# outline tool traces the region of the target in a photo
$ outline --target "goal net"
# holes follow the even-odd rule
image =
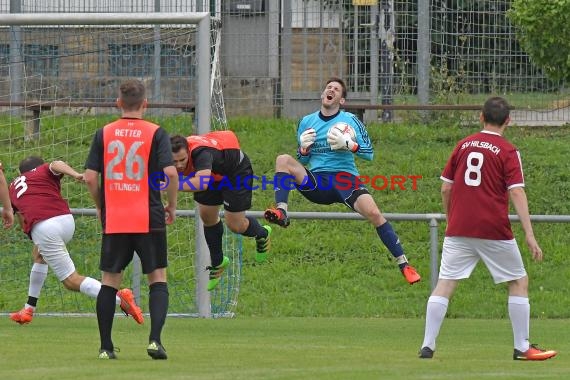
[[[221,26],[219,20],[210,18],[210,26],[202,22],[204,13],[153,14],[62,14],[1,15],[0,74],[0,160],[3,164],[8,181],[16,177],[19,160],[31,155],[40,155],[45,161],[64,160],[79,171],[83,170],[89,147],[95,131],[119,116],[119,112],[114,106],[118,85],[127,78],[140,78],[146,85],[149,104],[145,117],[159,124],[170,133],[188,135],[204,129],[204,119],[211,129],[226,129],[227,125],[220,77],[219,56]],[[216,291],[207,294],[203,281],[207,277],[196,252],[208,256],[207,248],[197,244],[193,196],[189,193],[179,193],[180,218],[168,228],[169,254],[168,276],[171,314],[216,316],[232,314],[235,310],[239,290],[241,266],[241,238],[226,229],[224,236],[224,253],[232,258],[232,264]],[[94,215],[93,203],[85,186],[64,177],[61,191],[75,212],[76,230],[68,249],[79,273],[100,279],[99,260],[101,227]],[[27,300],[32,244],[18,226],[0,233],[3,247],[0,257],[0,314],[20,309]],[[95,313],[95,300],[84,295],[65,290],[50,271],[40,295],[37,313]],[[136,262],[125,271],[123,286],[133,288],[144,311],[148,311],[148,296],[146,279]],[[200,27],[210,29],[210,45],[204,47],[200,40]],[[206,61],[208,77],[204,86],[201,56],[210,56],[210,62]],[[12,16],[26,17],[16,24]]]

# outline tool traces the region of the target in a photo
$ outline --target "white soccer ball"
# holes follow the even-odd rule
[[[329,130],[335,129],[339,131],[343,134],[349,134],[351,137],[352,141],[356,142],[356,135],[354,129],[348,124],[344,122],[338,122],[331,126]]]

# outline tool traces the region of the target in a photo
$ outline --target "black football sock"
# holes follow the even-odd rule
[[[149,285],[149,307],[151,323],[151,329],[149,337],[149,341],[153,340],[160,344],[161,344],[161,333],[166,320],[169,303],[169,295],[167,283],[161,282],[157,282]]]
[[[250,216],[245,217],[248,219],[249,223],[248,227],[242,234],[243,236],[250,237],[263,237],[261,238],[267,237],[268,233],[267,229],[263,228],[258,221],[254,218]]]
[[[116,304],[116,299],[117,289],[106,285],[102,285],[97,297],[96,305],[97,317],[99,329],[101,344],[100,348],[110,351],[114,351],[114,346],[111,337],[113,323]]]

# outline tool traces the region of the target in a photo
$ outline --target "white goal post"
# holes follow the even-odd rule
[[[195,98],[196,132],[200,134],[209,132],[211,128],[211,92],[213,86],[211,82],[211,59],[212,55],[210,14],[206,12],[181,12],[179,13],[36,13],[0,14],[0,25],[11,28],[12,38],[18,40],[19,29],[27,26],[42,27],[52,27],[65,25],[106,27],[111,25],[118,26],[170,26],[191,24],[196,25],[196,80],[195,87],[197,94]],[[207,290],[208,275],[204,268],[210,263],[209,252],[204,240],[202,225],[199,217],[195,214],[195,248],[196,304],[199,317],[212,317],[211,295]],[[24,81],[23,75],[16,70],[10,72],[12,92],[19,93],[15,89],[25,86],[18,81]],[[15,56],[12,48],[10,60]],[[133,273],[133,278],[141,274]],[[237,294],[232,301],[236,303]],[[24,297],[25,291],[20,295]]]

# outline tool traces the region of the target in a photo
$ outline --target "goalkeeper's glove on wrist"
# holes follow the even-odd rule
[[[347,133],[343,133],[337,129],[333,128],[327,133],[327,141],[331,147],[332,150],[348,150],[354,153],[358,150],[359,146],[354,140],[353,142],[351,135]]]
[[[301,155],[305,156],[309,154],[310,148],[314,143],[316,138],[316,133],[315,129],[311,128],[310,128],[301,133],[301,134],[299,138],[300,141],[299,152]]]

